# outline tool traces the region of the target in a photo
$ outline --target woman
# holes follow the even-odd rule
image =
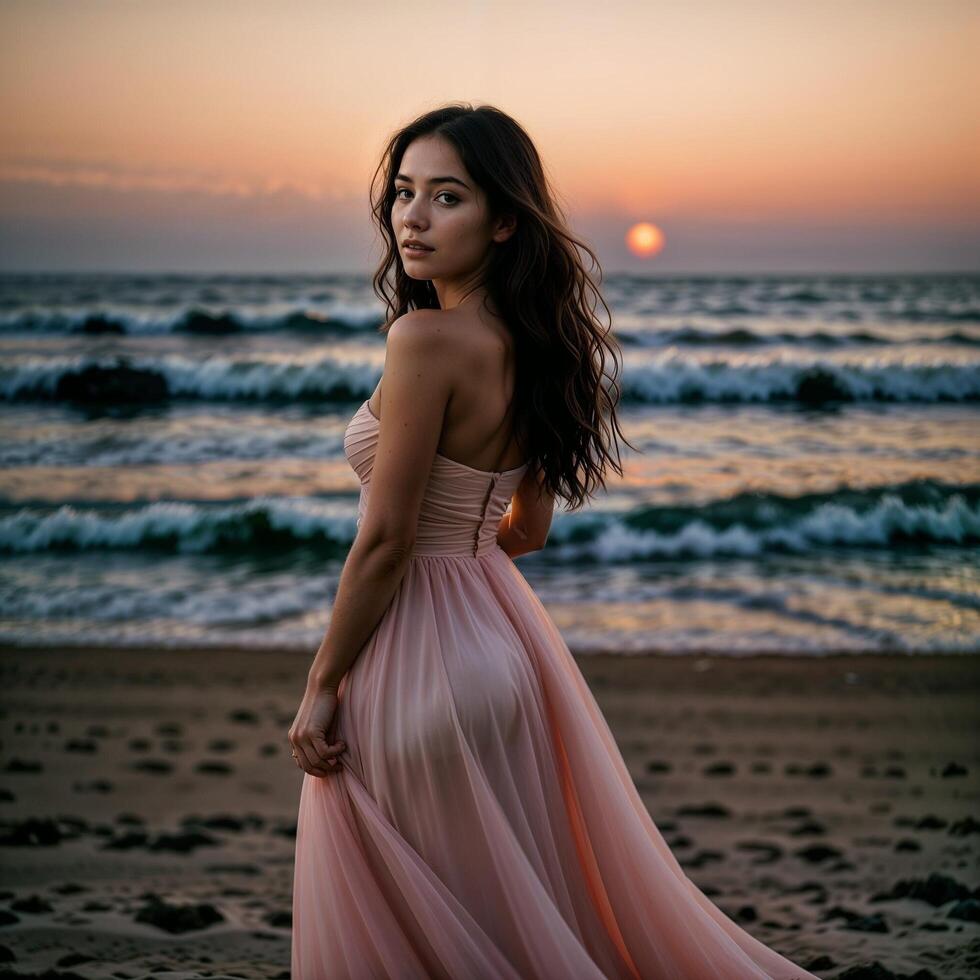
[[[603,481],[609,440],[616,423],[607,356],[618,354],[587,301],[598,294],[578,258],[575,240],[555,207],[533,142],[514,120],[495,108],[451,105],[424,115],[394,135],[385,150],[373,210],[388,249],[373,284],[389,307],[383,380],[349,420],[344,455],[361,480],[358,531],[341,574],[330,626],[309,671],[307,688],[288,737],[304,773],[298,817],[293,905],[293,980],[436,977],[457,980],[536,980],[813,978],[737,926],[687,879],[639,798],[615,741],[556,626],[511,559],[543,546],[558,496],[576,510]]]

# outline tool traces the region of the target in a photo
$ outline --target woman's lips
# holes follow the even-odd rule
[[[403,249],[406,255],[410,255],[414,257],[421,257],[431,253],[434,249],[423,248],[419,248],[411,246],[404,246]]]

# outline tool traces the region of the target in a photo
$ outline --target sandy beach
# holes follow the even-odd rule
[[[970,978],[980,975],[978,804],[980,658],[951,656],[665,657],[577,656],[656,823],[696,884],[751,933],[823,978]],[[3,902],[0,912],[0,977],[288,978],[291,890],[296,808],[302,774],[290,759],[286,734],[298,704],[311,654],[279,651],[208,650],[190,651],[31,650],[1,649],[3,778],[0,784]]]

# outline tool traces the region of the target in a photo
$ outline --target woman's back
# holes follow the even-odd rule
[[[514,435],[512,404],[516,374],[513,342],[505,324],[485,309],[464,305],[450,310],[438,311],[439,316],[445,318],[446,330],[452,332],[453,343],[445,345],[452,358],[451,373],[458,380],[448,405],[438,450],[443,456],[479,470],[506,470],[518,467],[527,461]],[[371,413],[376,419],[381,417],[380,398],[383,378],[368,401]]]

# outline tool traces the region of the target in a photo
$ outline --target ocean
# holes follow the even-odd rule
[[[557,509],[546,549],[516,560],[575,652],[747,655],[754,653],[978,652],[980,641],[980,275],[656,277],[619,274],[600,283],[624,354],[621,426],[637,451],[622,446],[623,479],[610,471],[607,488],[574,515]],[[379,380],[383,362],[382,311],[366,275],[5,275],[0,282],[0,642],[13,645],[151,647],[243,646],[316,650],[326,626],[341,567],[354,536],[358,485],[342,451],[345,425]]]

